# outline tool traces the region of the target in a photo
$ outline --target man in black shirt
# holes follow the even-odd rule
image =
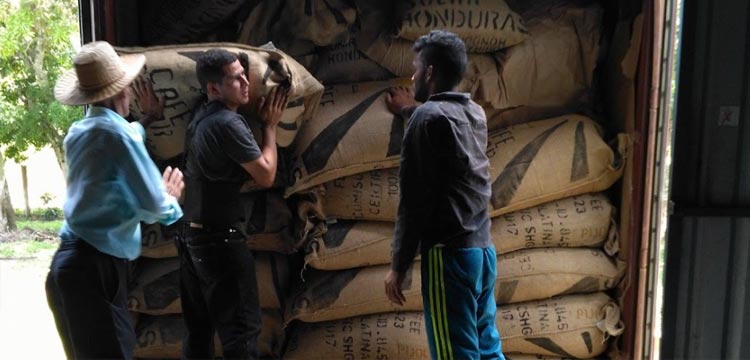
[[[244,216],[238,197],[240,187],[249,174],[260,186],[269,187],[273,184],[277,167],[276,126],[287,103],[288,92],[277,87],[272,90],[268,98],[261,98],[258,110],[265,123],[262,148],[258,146],[243,116],[237,113],[237,108],[249,102],[249,83],[244,69],[236,55],[221,49],[213,49],[206,52],[197,60],[196,74],[208,101],[199,107],[188,125],[186,141],[187,154],[185,175],[186,195],[184,204],[186,224],[185,236],[178,244],[181,261],[180,284],[183,315],[187,330],[183,345],[183,358],[212,358],[214,331],[218,332],[225,359],[257,359],[257,340],[261,327],[260,309],[253,257],[246,245],[244,236],[237,229]]]
[[[496,256],[490,236],[490,222],[488,207],[491,191],[488,159],[486,155],[487,137],[486,117],[482,108],[471,100],[469,94],[454,92],[466,69],[467,59],[464,43],[453,33],[435,30],[417,40],[413,46],[415,52],[414,95],[406,88],[393,88],[385,99],[390,112],[410,117],[403,141],[400,169],[400,198],[395,234],[392,244],[392,267],[385,280],[385,291],[390,300],[400,305],[406,300],[401,289],[404,278],[419,248],[421,252],[422,291],[428,341],[432,359],[504,359],[495,322],[494,286],[496,277]],[[417,107],[415,101],[425,102]]]

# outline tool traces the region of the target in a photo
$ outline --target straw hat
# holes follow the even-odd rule
[[[72,105],[92,104],[112,97],[127,87],[140,72],[145,62],[145,56],[141,54],[126,54],[119,56],[108,42],[101,41],[85,44],[73,59],[74,69],[70,69],[64,72],[57,82],[54,91],[55,98],[63,104]]]

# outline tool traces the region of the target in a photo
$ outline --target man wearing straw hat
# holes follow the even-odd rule
[[[68,166],[67,193],[64,208],[65,220],[60,231],[61,245],[53,257],[46,283],[48,302],[56,321],[58,331],[68,358],[133,358],[135,336],[126,303],[128,262],[139,256],[141,247],[140,222],[172,224],[183,215],[177,200],[184,186],[180,170],[167,167],[162,176],[148,155],[144,144],[145,128],[162,115],[164,100],[155,98],[151,85],[137,77],[146,62],[142,54],[118,56],[107,42],[93,42],[83,46],[73,60],[74,68],[63,74],[55,86],[55,99],[66,105],[90,105],[84,118],[71,126],[63,142]],[[131,83],[138,103],[143,113],[139,122],[128,123]]]

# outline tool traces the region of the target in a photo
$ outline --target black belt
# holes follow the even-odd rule
[[[205,224],[194,222],[189,222],[185,224],[189,231],[196,232],[212,233],[215,232],[225,232],[233,233],[238,231],[236,229],[230,225],[215,225]]]
[[[65,250],[73,250],[73,249],[77,250],[98,251],[95,247],[84,240],[80,238],[75,238],[67,240],[61,240],[60,245],[60,249]]]

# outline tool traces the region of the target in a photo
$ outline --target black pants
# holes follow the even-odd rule
[[[261,326],[261,321],[257,282],[253,257],[246,245],[244,237],[236,230],[215,231],[211,232],[190,228],[186,228],[183,240],[177,240],[178,251],[181,259],[180,284],[182,309],[187,331],[183,344],[183,358],[194,359],[213,358],[213,345],[214,332],[218,333],[225,359],[257,359],[257,341]]]
[[[127,308],[127,260],[104,254],[82,240],[73,242],[64,242],[54,255],[46,282],[47,301],[54,316],[57,328],[67,357],[71,359],[132,359],[135,342],[135,336],[131,318]]]

